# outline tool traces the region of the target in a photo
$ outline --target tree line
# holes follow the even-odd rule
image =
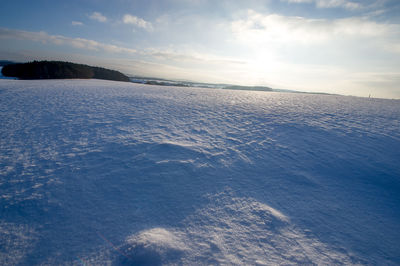
[[[95,67],[82,64],[78,64],[69,62],[55,61],[32,61],[34,62],[11,64],[5,65],[2,69],[2,75],[9,77],[16,77],[20,79],[99,79],[119,81],[130,81],[129,77],[120,72],[99,67]]]

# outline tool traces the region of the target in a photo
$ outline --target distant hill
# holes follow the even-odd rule
[[[99,79],[119,81],[130,81],[129,77],[117,71],[98,67],[59,61],[33,61],[35,62],[12,64],[5,65],[2,69],[2,75],[9,77],[16,77],[20,79],[93,79]]]
[[[263,86],[245,86],[229,84],[204,83],[191,81],[181,81],[158,78],[150,77],[144,77],[134,76],[130,78],[132,82],[136,83],[152,85],[167,86],[190,87],[207,88],[222,89],[239,90],[262,91],[279,91],[269,87]],[[286,90],[278,90],[284,92],[293,92]]]
[[[189,87],[189,85],[183,83],[175,82],[167,82],[161,81],[149,80],[151,81],[147,81],[143,84],[151,85],[166,86],[170,86],[185,87]]]
[[[244,90],[261,91],[273,91],[273,89],[268,87],[262,86],[246,86],[232,85],[228,85],[230,86],[226,86],[222,89],[239,90]]]

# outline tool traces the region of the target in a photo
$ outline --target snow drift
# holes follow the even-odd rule
[[[164,87],[94,80],[54,80],[38,81],[0,80],[0,256],[0,264],[39,265],[180,265],[361,264],[395,265],[400,263],[400,164],[400,101],[337,96]]]

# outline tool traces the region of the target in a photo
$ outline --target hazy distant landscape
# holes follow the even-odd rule
[[[238,90],[263,91],[288,92],[306,93],[304,92],[280,89],[274,89],[264,86],[250,86],[226,84],[218,84],[189,81],[180,81],[157,78],[141,77],[129,77],[117,71],[113,70],[68,62],[50,61],[37,61],[25,63],[17,63],[7,60],[0,60],[0,64],[2,67],[0,69],[0,78],[7,79],[29,79],[33,80],[38,79],[86,79],[90,78],[99,79],[121,81],[129,81],[135,83],[150,85],[183,87],[206,88]],[[4,66],[8,66],[6,67],[3,71]],[[314,92],[320,94],[322,93]]]

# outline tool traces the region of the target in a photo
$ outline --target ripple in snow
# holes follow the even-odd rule
[[[209,197],[211,203],[188,217],[179,225],[175,228],[153,228],[128,237],[125,244],[120,249],[120,254],[114,261],[114,265],[173,265],[177,264],[190,265],[202,264],[215,265],[250,265],[285,264],[319,264],[324,265],[341,263],[354,265],[355,261],[349,254],[345,254],[311,237],[307,236],[295,227],[285,215],[271,207],[250,198],[237,197],[234,193],[229,190]]]

